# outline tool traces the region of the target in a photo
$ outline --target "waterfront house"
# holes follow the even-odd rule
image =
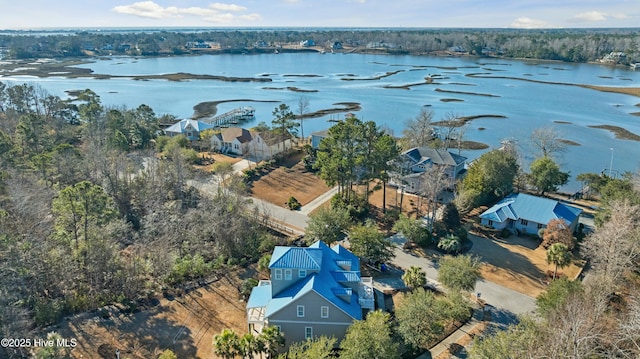
[[[364,312],[374,309],[374,298],[373,283],[371,277],[361,277],[359,258],[339,244],[329,247],[324,242],[318,241],[308,247],[289,247],[279,246],[275,247],[269,264],[270,280],[263,280],[253,289],[246,306],[249,332],[258,335],[265,326],[276,326],[284,335],[287,347],[292,343],[311,339],[322,335],[336,337],[339,341],[343,338],[348,327],[356,320],[365,318]]]
[[[329,135],[329,131],[327,128],[326,130],[318,131],[311,133],[311,147],[314,149],[319,149],[320,143],[323,139],[328,137]]]
[[[420,191],[423,181],[429,180],[427,170],[434,166],[441,166],[447,179],[446,187],[453,188],[457,180],[464,174],[465,170],[466,157],[458,155],[446,150],[423,147],[415,147],[401,153],[398,159],[394,160],[396,169],[392,173],[390,184],[400,187],[404,187],[407,192],[416,193]]]
[[[548,222],[553,219],[561,219],[565,221],[571,231],[575,232],[582,209],[552,199],[535,196],[523,193],[516,193],[508,196],[484,212],[480,216],[481,224],[496,229],[507,229],[515,233],[522,233],[537,234],[540,229],[545,228]]]
[[[183,135],[191,141],[199,140],[201,132],[207,129],[213,128],[214,126],[206,123],[195,120],[189,119],[183,119],[167,128],[164,131],[167,136],[172,137],[179,135]]]
[[[270,160],[276,155],[292,147],[291,135],[285,136],[283,141],[281,132],[274,130],[269,130],[260,132],[252,131],[238,127],[230,127],[224,129],[219,133],[213,135],[211,139],[211,149],[222,153],[248,157],[255,161]]]

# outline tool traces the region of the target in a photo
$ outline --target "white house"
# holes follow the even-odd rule
[[[507,229],[514,232],[537,234],[540,229],[545,228],[548,222],[553,219],[563,219],[566,223],[571,231],[575,231],[582,211],[581,209],[569,205],[552,199],[539,197],[522,193],[516,193],[508,196],[481,214],[481,224],[496,229]]]
[[[238,127],[224,128],[220,133],[211,136],[211,148],[222,153],[229,153],[250,158],[256,161],[269,160],[279,153],[292,147],[291,136],[286,136],[286,140],[282,141],[281,135],[274,130],[270,130],[261,132],[257,132]]]

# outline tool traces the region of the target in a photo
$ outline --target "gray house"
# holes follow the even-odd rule
[[[396,166],[396,170],[392,175],[392,179],[389,183],[396,186],[404,186],[407,192],[418,193],[422,187],[422,182],[430,179],[424,173],[433,166],[441,166],[448,180],[448,187],[453,188],[456,182],[465,172],[465,165],[467,158],[450,152],[446,150],[423,147],[415,147],[401,153],[398,159],[394,161]]]
[[[363,310],[374,310],[374,297],[373,284],[370,277],[364,278],[360,276],[360,265],[358,257],[339,245],[329,247],[323,242],[319,241],[308,247],[288,247],[278,246],[274,249],[269,267],[271,280],[262,280],[252,291],[247,304],[247,312],[249,331],[254,334],[259,334],[265,326],[276,326],[285,335],[287,348],[291,343],[302,341],[323,335],[343,338],[347,329],[354,321],[363,319]]]
[[[537,234],[540,229],[545,228],[548,222],[553,219],[560,219],[564,220],[571,231],[575,232],[582,209],[551,199],[539,197],[521,193],[516,193],[508,196],[484,212],[480,216],[481,224],[496,229],[507,229],[516,233],[522,233]]]

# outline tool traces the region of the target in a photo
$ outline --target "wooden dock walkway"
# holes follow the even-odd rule
[[[225,113],[209,118],[204,118],[199,121],[213,125],[217,127],[227,127],[231,124],[237,124],[241,121],[250,120],[255,117],[255,108],[248,106],[237,108]]]

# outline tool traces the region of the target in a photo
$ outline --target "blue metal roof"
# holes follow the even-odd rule
[[[270,263],[268,268],[291,268],[313,270],[320,270],[320,266],[322,262],[322,250],[313,248],[283,247],[279,246],[274,249]]]
[[[530,195],[522,193],[516,193],[508,196],[490,208],[480,215],[481,218],[498,222],[503,222],[508,219],[515,220],[522,219],[542,224],[547,224],[550,220],[555,219],[562,218],[568,223],[573,222],[580,214],[583,210],[555,200]]]
[[[253,288],[246,308],[265,307],[265,318],[269,317],[286,307],[295,304],[299,298],[309,293],[314,292],[356,320],[362,319],[362,309],[358,301],[357,293],[341,285],[340,282],[356,282],[360,281],[359,262],[358,257],[339,245],[330,248],[324,243],[319,241],[306,248],[278,246],[274,248],[269,268],[286,268],[315,269],[319,270],[298,281],[276,295],[273,294],[271,285],[265,285]],[[351,261],[353,271],[345,271],[340,268],[336,261]],[[351,300],[347,301],[337,295],[351,295]]]
[[[331,273],[333,277],[336,281],[340,283],[351,282],[359,282],[360,280],[360,273],[355,271],[337,271],[339,272],[332,271]]]
[[[252,289],[249,299],[247,303],[247,308],[255,308],[266,307],[271,299],[271,285],[260,285],[262,286],[257,286]]]

